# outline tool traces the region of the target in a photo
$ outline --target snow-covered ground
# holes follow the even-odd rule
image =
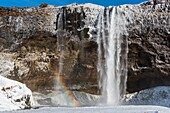
[[[95,95],[90,95],[85,93],[79,92],[74,92],[74,97],[75,95],[76,99],[80,104],[81,105],[90,105],[87,107],[80,107],[76,108],[68,107],[41,107],[37,109],[28,110],[24,111],[17,111],[14,113],[24,113],[22,112],[31,113],[52,113],[56,112],[63,113],[170,113],[170,108],[168,108],[170,104],[170,87],[166,86],[158,86],[160,87],[156,87],[144,90],[131,94],[129,94],[127,95],[125,100],[127,105],[117,106],[97,106],[89,107],[91,104],[88,103],[92,101],[92,105],[98,104],[93,102],[97,102],[99,98],[99,96]],[[54,104],[54,100],[59,105],[64,105],[67,103],[61,98],[61,94],[57,96],[57,93],[56,96],[49,96],[48,98],[44,96],[43,98],[36,99],[40,101],[38,102],[48,103],[48,104],[45,105],[51,105],[49,104],[50,102],[53,106]],[[163,106],[167,106],[168,107],[163,107]]]
[[[71,102],[70,104],[70,100],[68,104],[68,99],[65,95],[64,93],[55,91],[53,93],[48,95],[44,95],[39,93],[33,93],[33,97],[35,101],[35,105],[46,106],[46,105],[51,106],[69,106],[73,104]],[[72,91],[75,101],[76,99],[76,103],[80,106],[88,106],[86,105],[91,106],[96,105],[96,102],[97,104],[100,96],[96,95],[94,95],[82,92],[74,91],[73,93]]]
[[[31,90],[26,87],[26,85],[16,81],[8,79],[2,76],[0,76],[0,111],[12,110],[23,109],[30,107],[33,103],[32,93]]]
[[[143,90],[135,93],[129,94],[126,95],[126,97],[123,102],[124,105],[154,105],[161,106],[170,107],[170,87],[168,86],[158,86],[160,87],[156,87]],[[67,100],[64,93],[55,92],[55,90],[52,94],[48,95],[38,94],[40,93],[34,93],[34,99],[37,104],[38,105],[42,105],[42,106],[46,105],[59,106],[68,106]],[[99,105],[103,103],[100,100],[100,96],[98,95],[94,95],[82,92],[72,92],[79,106],[94,105]]]
[[[131,94],[129,94],[127,95],[125,100],[128,104],[133,105],[157,105],[161,106],[170,107],[170,87],[168,86],[160,86],[156,87],[147,89]]]
[[[38,109],[24,110],[15,111],[7,112],[0,112],[1,113],[170,113],[170,109],[165,107],[155,106],[132,106],[128,105],[126,106],[122,106],[106,107],[101,107],[97,106],[91,107],[81,107],[77,108],[65,107],[42,107]]]

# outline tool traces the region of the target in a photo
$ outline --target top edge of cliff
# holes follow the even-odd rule
[[[80,6],[84,7],[88,7],[99,8],[104,8],[104,6],[96,4],[90,3],[84,3],[82,4],[74,3],[66,5],[58,6],[53,5],[44,3],[42,4],[41,4],[38,6],[34,6],[30,7],[32,6],[24,7],[15,7],[17,6],[10,7],[6,7],[0,6],[0,8],[13,9],[20,9],[35,8],[55,8],[70,7],[82,7]]]
[[[95,9],[104,8],[106,7],[101,5],[90,3],[84,3],[82,4],[74,3],[66,5],[58,6],[48,4],[44,3],[40,4],[39,6],[35,6],[31,7],[32,6],[24,7],[15,7],[17,6],[10,7],[6,7],[0,6],[0,9],[4,8],[9,9],[20,9],[35,8],[55,8],[70,7],[82,7],[80,6],[94,8]],[[124,4],[118,6],[131,5],[136,5],[149,4],[153,4],[153,0],[147,0],[149,1],[145,1],[138,4]],[[164,4],[165,0],[157,0],[158,2],[159,3]],[[109,6],[107,7],[114,7],[111,5]]]
[[[18,7],[13,7],[7,8],[9,7],[4,7],[0,6],[0,16],[20,16],[21,13],[23,13],[23,15],[35,15],[37,11],[38,12],[44,14],[44,12],[47,8],[48,11],[47,12],[54,9],[55,11],[55,9],[68,8],[72,9],[77,8],[89,8],[95,10],[95,11],[101,9],[114,7],[115,6],[110,6],[106,7],[99,5],[91,3],[87,3],[81,4],[73,3],[68,5],[60,6],[56,6],[44,3],[38,6],[32,7],[22,7],[24,8]],[[142,2],[138,4],[125,4],[117,6],[115,7],[128,6],[142,6],[155,5],[153,1],[151,0],[143,2]],[[158,0],[157,4],[165,4],[164,0]],[[170,4],[170,2],[167,3]]]

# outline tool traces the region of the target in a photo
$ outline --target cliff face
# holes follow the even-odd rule
[[[96,66],[97,62],[97,46],[96,42],[90,39],[88,34],[89,28],[89,24],[93,25],[95,22],[94,17],[97,17],[100,6],[95,6],[94,8],[90,8],[87,3],[87,5],[73,5],[65,7],[54,7],[50,6],[45,8],[39,8],[41,7],[34,8],[20,9],[16,8],[10,9],[1,9],[2,14],[0,19],[1,23],[0,28],[1,40],[1,54],[3,62],[2,71],[2,75],[20,81],[24,82],[30,88],[34,91],[37,91],[45,93],[53,89],[54,84],[54,79],[56,75],[55,71],[59,71],[60,65],[63,65],[63,71],[61,75],[63,79],[67,84],[70,89],[75,90],[81,90],[89,92],[95,93],[97,89],[97,70]]]
[[[170,47],[170,31],[169,33],[170,27],[170,18],[169,7],[164,7],[163,8],[161,4],[159,4],[154,7],[146,5],[141,5],[136,14],[135,15],[136,18],[132,26],[133,26],[130,32],[128,37],[129,43],[128,64],[129,62],[128,69],[128,80],[127,84],[130,92],[155,86],[164,85],[170,85],[168,81],[170,78],[170,67],[169,69],[170,61],[170,53],[169,55]]]
[[[98,46],[96,42],[97,28],[96,29],[99,13],[105,7],[89,4],[79,5],[73,4],[65,7],[54,7],[52,6],[32,8],[0,8],[0,41],[1,75],[23,82],[31,89],[34,91],[38,91],[44,93],[50,92],[55,84],[54,79],[56,75],[56,72],[60,73],[63,79],[70,90],[83,91],[96,94],[100,93],[98,88],[97,63],[98,55],[97,50]],[[129,49],[128,54],[128,72],[127,91],[132,92],[158,85],[170,85],[169,81],[170,79],[170,12],[169,14],[170,8],[168,5],[159,4],[154,7],[148,3],[144,3],[139,5],[128,5],[124,10],[125,14],[127,12],[132,16],[129,21],[128,30],[128,35],[122,37],[128,38],[128,45]]]

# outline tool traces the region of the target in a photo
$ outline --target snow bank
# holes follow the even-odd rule
[[[6,78],[2,76],[0,76],[0,111],[13,110],[21,109],[30,108],[33,103],[32,93],[31,90],[26,87],[25,84],[23,84],[19,82],[12,80]]]
[[[69,99],[67,95],[61,92],[54,91],[53,93],[48,95],[44,95],[39,93],[34,93],[33,95],[35,96],[33,96],[35,101],[35,105],[40,106],[71,106],[71,103],[68,103],[68,99]],[[100,97],[101,96],[95,95],[94,95],[82,92],[75,91],[71,93],[73,93],[73,96],[79,107],[80,106],[89,106],[96,105]]]
[[[166,86],[161,86],[163,87],[157,87],[144,90],[131,94],[127,94],[125,99],[125,103],[122,104],[135,105],[156,105],[161,106],[170,107],[170,87]],[[37,105],[60,106],[69,106],[67,102],[67,98],[65,94],[63,93],[55,92],[55,90],[52,94],[48,95],[38,94],[34,94],[34,99],[37,104]],[[73,95],[79,106],[93,106],[100,105],[100,100],[101,96],[97,95],[94,95],[82,92],[78,92],[74,91],[73,94]]]
[[[136,105],[158,105],[163,106],[170,107],[170,87],[168,86],[158,86],[160,87],[156,87],[140,91],[132,94],[128,94],[126,97],[125,101],[127,102],[125,103]]]
[[[35,109],[29,110],[20,111],[4,112],[7,113],[170,113],[170,109],[164,107],[156,106],[111,106],[107,107],[109,106],[104,107],[100,106],[96,106],[92,107],[81,107],[77,108],[69,107],[40,107],[39,109]]]

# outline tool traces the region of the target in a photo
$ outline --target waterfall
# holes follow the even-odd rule
[[[98,29],[97,36],[98,50],[98,61],[97,68],[99,75],[99,88],[102,90],[104,90],[104,88],[102,88],[104,79],[103,77],[104,73],[104,68],[103,70],[104,67],[102,65],[102,49],[101,45],[102,47],[101,41],[102,37],[105,37],[101,34],[104,34],[102,32],[103,28],[104,24],[103,26],[103,21],[102,21],[104,17],[103,18],[103,13],[101,13],[98,18],[97,31]]]
[[[98,53],[98,67],[97,65],[99,76],[99,88],[101,89],[102,99],[102,103],[109,105],[119,105],[122,98],[125,92],[126,88],[127,68],[127,39],[122,36],[127,35],[126,24],[127,26],[126,16],[122,7],[124,6],[121,7],[105,8],[105,10],[102,10],[100,14],[99,14],[97,26],[97,33]]]

